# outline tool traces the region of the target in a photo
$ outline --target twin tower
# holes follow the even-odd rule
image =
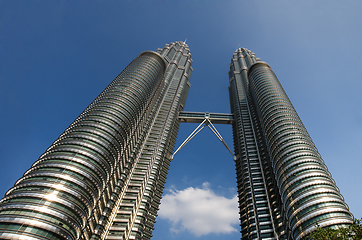
[[[188,46],[185,42],[174,42],[155,52],[143,52],[134,60],[121,73],[75,120],[15,184],[0,202],[0,239],[80,239],[84,240],[113,239],[150,239],[156,218],[182,115],[190,85],[192,59]],[[315,146],[278,80],[268,64],[263,62],[247,49],[239,48],[233,54],[229,70],[231,114],[227,115],[233,128],[234,148],[239,204],[241,239],[305,239],[318,223],[322,227],[335,227],[351,224],[353,217]],[[187,116],[192,120],[192,113]],[[220,115],[222,119],[228,114]]]

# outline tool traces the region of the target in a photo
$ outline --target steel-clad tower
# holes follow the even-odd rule
[[[317,223],[323,227],[330,227],[351,223],[353,218],[326,166],[294,108],[275,75],[267,63],[263,62],[247,49],[239,48],[235,52],[231,61],[229,75],[230,85],[229,90],[230,94],[231,110],[234,116],[233,130],[237,177],[242,239],[301,239],[314,230]]]
[[[192,71],[190,50],[185,42],[174,42],[155,52],[143,52],[97,97],[14,185],[0,202],[0,239],[54,239],[83,240],[150,239],[157,214],[170,162],[177,151],[205,126],[209,127],[235,157],[242,239],[280,239],[297,240],[305,238],[318,224],[323,227],[343,226],[352,222],[353,217],[314,144],[271,68],[247,49],[239,48],[234,53],[229,70],[231,114],[192,112],[183,112],[190,85],[189,81]],[[201,124],[174,153],[174,147],[180,122],[196,122]],[[234,139],[234,155],[217,131],[213,124],[232,124]]]
[[[83,112],[45,152],[5,195],[0,204],[0,239],[149,239],[152,235],[152,231],[161,197],[179,125],[178,112],[183,109],[190,84],[189,79],[192,71],[190,50],[184,42],[174,42],[155,52],[145,52],[139,55]]]

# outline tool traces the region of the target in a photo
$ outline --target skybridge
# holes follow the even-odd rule
[[[179,118],[181,122],[194,123],[200,123],[204,121],[204,119],[208,118],[212,123],[217,124],[232,124],[234,120],[233,114],[221,113],[198,112],[192,112],[180,111],[179,114],[178,118]]]
[[[210,129],[215,135],[223,144],[227,149],[235,160],[235,156],[228,146],[224,140],[221,135],[213,124],[232,124],[234,120],[233,114],[221,113],[198,112],[191,112],[181,111],[178,116],[179,120],[186,123],[201,123],[195,129],[177,149],[173,154],[172,159],[176,153],[183,147],[194,137],[206,126],[210,128]]]

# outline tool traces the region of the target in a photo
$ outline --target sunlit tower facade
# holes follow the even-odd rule
[[[236,165],[242,239],[302,239],[315,229],[317,223],[322,227],[335,227],[350,224],[353,220],[353,216],[350,212],[331,175],[294,108],[275,75],[268,64],[257,58],[255,54],[244,48],[239,48],[234,53],[231,61],[229,75],[230,85],[229,89],[231,106],[231,111],[234,116],[233,131]]]
[[[183,110],[190,84],[189,80],[192,71],[190,50],[185,42],[174,42],[155,52],[145,52],[139,55],[84,111],[25,173],[5,195],[0,204],[0,239],[150,239],[155,221],[179,126],[178,112]]]

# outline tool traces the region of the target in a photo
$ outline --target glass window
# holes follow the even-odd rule
[[[179,64],[179,65],[184,66],[185,66],[186,60],[187,60],[187,56],[182,56],[180,61]]]
[[[167,56],[171,61],[176,51],[174,48],[171,48],[168,54],[167,55]]]

